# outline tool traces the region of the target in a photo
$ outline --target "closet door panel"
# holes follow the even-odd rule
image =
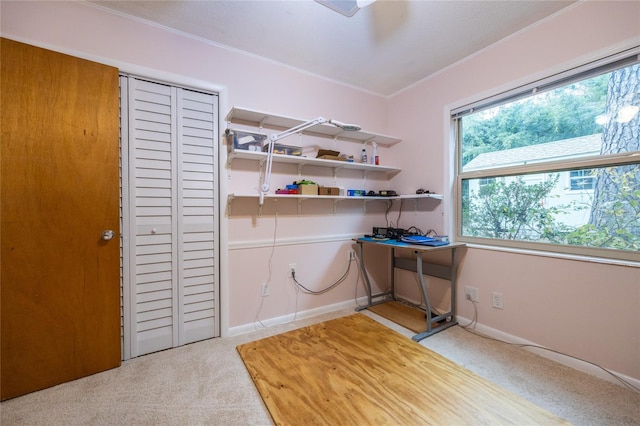
[[[216,336],[217,332],[215,325],[216,305],[214,286],[215,279],[214,260],[215,236],[214,232],[215,218],[215,210],[213,192],[215,181],[214,152],[217,100],[215,96],[179,88],[178,92],[179,158],[180,163],[179,186],[182,195],[181,200],[180,230],[182,239],[180,272],[182,293],[181,314],[181,343],[188,343]]]
[[[177,210],[176,199],[174,155],[175,147],[175,133],[172,123],[173,96],[171,87],[165,85],[129,78],[129,122],[131,174],[134,184],[132,190],[135,207],[131,220],[135,234],[133,245],[135,261],[134,265],[135,321],[135,336],[132,348],[134,355],[140,355],[172,347],[177,338],[173,325],[178,316],[174,285],[177,280],[177,245],[176,241],[177,227],[175,220]]]
[[[216,255],[215,178],[216,129],[218,117],[217,96],[129,77],[128,81],[127,102],[129,110],[129,137],[131,209],[132,246],[135,250],[131,273],[133,290],[129,292],[133,300],[131,357],[220,335],[216,305]]]

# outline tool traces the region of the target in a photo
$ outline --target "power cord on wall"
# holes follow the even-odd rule
[[[316,291],[311,290],[296,280],[295,271],[292,269],[291,276],[296,286],[294,317],[288,322],[297,320],[298,306],[298,299],[299,291],[309,294],[318,295],[326,293],[341,284],[347,277],[350,271],[352,261],[357,260],[356,252],[351,252],[345,273],[335,283],[324,289]],[[267,279],[264,284],[270,285],[272,276],[273,266],[273,258],[277,239],[278,219],[278,208],[277,199],[274,199],[275,206],[273,239],[272,240],[271,249],[268,261],[268,274]],[[254,318],[254,324],[260,324],[263,328],[267,327],[259,318],[264,302],[264,298],[262,296],[259,307]],[[356,284],[356,297],[357,295],[357,285],[360,275],[359,275]]]
[[[387,209],[385,212],[385,217],[386,227],[388,228],[390,224],[389,222],[388,215],[393,205],[393,200],[391,200],[388,204]]]
[[[595,363],[546,347],[533,344],[521,344],[508,342],[503,340],[491,337],[478,333],[474,329],[478,319],[478,313],[476,303],[470,297],[470,295],[466,295],[466,300],[472,303],[474,310],[474,317],[470,323],[465,325],[458,324],[461,328],[470,333],[482,338],[494,341],[521,348],[534,348],[544,350],[586,363],[598,368],[612,376],[624,386],[636,392],[640,392],[640,388],[627,381],[613,372]]]
[[[353,255],[350,255],[349,261],[345,272],[337,281],[325,288],[320,290],[312,290],[308,288],[297,280],[295,270],[291,270],[291,276],[293,281],[299,289],[301,289],[304,293],[314,295],[318,295],[323,294],[335,288],[341,284],[347,277],[350,271],[352,261],[355,259]]]
[[[395,223],[393,222],[389,222],[388,215],[392,207],[395,200],[391,199],[385,212],[385,216],[386,226],[390,228],[390,226],[395,228],[398,227],[399,229],[399,223],[402,213],[402,199],[400,199],[400,205],[399,209],[398,216]]]

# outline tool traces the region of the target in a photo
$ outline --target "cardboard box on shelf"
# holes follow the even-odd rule
[[[324,159],[338,161],[347,161],[347,159],[346,155],[341,155],[339,151],[328,150],[324,149],[319,149],[318,153],[316,158],[320,159]]]
[[[332,196],[336,196],[340,195],[340,191],[339,188],[335,187],[324,187],[322,186],[318,188],[318,195]]]
[[[318,185],[316,184],[300,184],[302,185],[298,185],[298,194],[305,195],[318,195]]]

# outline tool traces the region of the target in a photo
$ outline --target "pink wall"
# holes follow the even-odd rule
[[[384,163],[404,168],[393,180],[393,189],[406,193],[422,187],[445,194],[445,202],[422,205],[414,212],[411,203],[405,204],[401,224],[451,233],[452,214],[451,189],[451,150],[448,115],[449,109],[599,56],[609,50],[639,43],[640,2],[582,2],[564,12],[507,39],[386,100],[267,61],[263,61],[75,2],[0,2],[3,36],[106,63],[151,77],[163,77],[177,83],[222,90],[222,116],[234,105],[301,118],[328,116],[362,125],[366,130],[399,136],[404,142],[383,152]],[[460,288],[468,284],[480,288],[479,320],[482,325],[582,357],[640,380],[640,274],[637,268],[469,248],[460,269]],[[315,201],[303,205],[301,216],[289,201],[278,206],[277,244],[272,258],[271,245],[276,222],[274,204],[267,204],[263,217],[258,217],[254,204],[234,200],[229,216],[222,217],[221,273],[223,329],[252,325],[255,321],[283,317],[336,304],[353,303],[357,275],[353,266],[346,282],[339,289],[322,296],[297,295],[287,275],[288,263],[297,262],[300,280],[319,289],[336,280],[345,269],[350,236],[370,231],[372,225],[384,225],[384,206],[342,203],[334,216],[331,203]],[[251,164],[235,163],[230,179],[221,179],[221,197],[239,188],[258,186]],[[272,262],[271,297],[259,297],[260,284],[267,279],[269,258]],[[493,290],[504,293],[505,310],[492,310],[488,304]],[[471,319],[472,309],[460,296],[457,302],[462,315]],[[348,175],[342,178],[356,182],[362,178]],[[377,271],[377,281],[384,282],[384,272]],[[219,167],[225,168],[224,149]],[[396,221],[397,209],[390,217]]]
[[[403,173],[396,178],[399,186],[425,180],[449,196],[442,205],[446,215],[433,219],[450,229],[452,221],[452,150],[448,117],[450,109],[563,70],[610,53],[640,44],[640,2],[581,2],[567,10],[470,57],[394,96],[389,103],[389,128],[406,142],[397,147],[403,159]],[[480,288],[479,321],[482,325],[583,358],[634,378],[640,378],[640,269],[636,266],[617,266],[611,264],[469,248],[460,269],[459,289],[469,286]],[[467,318],[473,318],[473,308],[460,291],[458,295],[459,314]],[[505,310],[491,309],[491,294],[494,290],[504,294]],[[423,166],[425,159],[429,159],[429,169]]]

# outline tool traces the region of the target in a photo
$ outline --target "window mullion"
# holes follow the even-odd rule
[[[459,173],[460,178],[465,179],[475,179],[489,177],[494,177],[543,173],[553,173],[561,171],[575,170],[602,167],[611,166],[616,166],[640,163],[640,152],[630,152],[632,153],[602,155],[595,157],[580,159],[576,159],[569,161],[564,160],[559,161],[520,165],[478,170]]]

